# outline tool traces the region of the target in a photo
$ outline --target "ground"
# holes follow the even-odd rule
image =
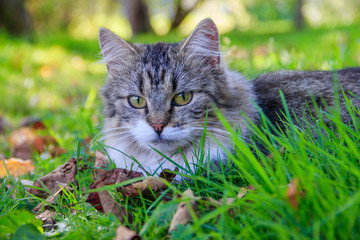
[[[223,173],[213,173],[203,177],[204,168],[191,175],[192,181],[172,185],[154,200],[143,197],[121,197],[113,188],[109,189],[112,195],[132,212],[132,221],[125,220],[124,224],[145,239],[159,239],[167,236],[176,239],[208,238],[217,239],[231,238],[302,239],[358,239],[360,226],[360,171],[359,162],[360,136],[359,119],[354,118],[353,127],[348,127],[339,121],[337,114],[332,113],[334,127],[330,130],[321,120],[316,122],[316,130],[319,136],[315,139],[309,126],[299,129],[290,124],[287,132],[275,136],[270,132],[271,127],[264,122],[261,128],[253,130],[272,155],[264,155],[253,143],[245,144],[234,134],[234,142],[237,148],[236,156],[232,156],[233,167],[225,166]],[[101,131],[102,107],[99,91],[106,78],[106,67],[100,63],[98,40],[78,40],[69,35],[59,33],[39,36],[29,39],[17,38],[0,33],[0,113],[12,127],[5,128],[5,133],[1,135],[0,151],[6,159],[11,157],[10,146],[7,138],[26,116],[40,118],[46,126],[48,132],[66,152],[56,157],[34,153],[32,159],[35,165],[35,171],[21,178],[34,180],[45,175],[72,157],[81,157],[87,161],[90,155],[81,144],[88,136],[94,137]],[[310,29],[298,32],[263,33],[235,31],[221,36],[224,58],[232,69],[243,72],[250,79],[264,72],[283,69],[328,70],[360,65],[359,25],[332,28]],[[55,235],[46,238],[68,239],[73,238],[112,239],[120,222],[113,214],[105,215],[97,211],[89,204],[84,202],[92,179],[90,169],[78,177],[79,184],[84,187],[83,191],[63,196],[61,202],[55,206],[57,226]],[[21,191],[18,185],[9,189],[5,187],[12,180],[4,178],[1,187],[0,221],[10,228],[0,228],[0,237],[8,237],[26,222],[42,231],[41,222],[34,220],[34,215],[31,211],[41,200]],[[193,220],[168,234],[170,223],[178,205],[182,200],[176,196],[189,188],[193,189],[194,196],[202,196],[195,211],[190,212]],[[165,38],[146,35],[137,37],[134,41],[150,42],[161,41],[176,41],[182,38],[173,33]],[[226,198],[237,196],[242,187],[247,189],[246,195],[227,205]],[[220,205],[209,204],[209,198],[222,201]],[[348,103],[349,111],[357,110]],[[12,196],[13,190],[17,190],[16,197]],[[94,143],[93,148],[102,148]],[[16,223],[8,219],[18,219]]]

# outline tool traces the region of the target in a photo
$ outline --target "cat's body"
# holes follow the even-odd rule
[[[240,74],[229,70],[220,58],[218,30],[212,20],[206,19],[200,23],[188,38],[181,42],[173,44],[163,43],[148,45],[127,43],[107,29],[101,29],[99,35],[100,46],[109,72],[108,80],[102,91],[105,102],[105,121],[104,132],[109,155],[119,168],[130,168],[134,164],[133,169],[153,173],[165,168],[175,169],[175,165],[160,155],[154,148],[172,159],[176,164],[185,167],[184,156],[189,162],[192,171],[197,160],[194,151],[198,146],[203,130],[204,121],[207,113],[207,131],[228,149],[232,147],[227,135],[213,112],[213,104],[218,108],[229,122],[240,128],[244,136],[249,135],[244,114],[252,121],[257,121],[258,113],[253,103],[257,102],[269,117],[275,121],[274,113],[281,109],[281,102],[278,89],[282,89],[290,107],[300,110],[313,92],[316,98],[323,97],[331,105],[332,99],[328,96],[332,95],[331,72],[310,73],[306,72],[281,72],[262,75],[252,83],[248,81]],[[206,138],[205,151],[211,160],[217,160],[225,157],[219,146],[210,138]],[[354,69],[350,81],[344,80],[344,88],[360,96],[360,74],[358,69]],[[131,156],[145,169],[139,169],[138,165]],[[340,80],[345,73],[340,71]]]
[[[283,92],[290,114],[294,121],[301,121],[303,117],[310,116],[309,111],[312,116],[317,116],[314,103],[325,110],[329,107],[334,107],[335,103],[334,94],[334,89],[339,89],[338,93],[341,110],[341,114],[343,122],[351,122],[350,117],[346,110],[343,91],[349,97],[351,97],[350,92],[360,97],[360,67],[356,67],[335,71],[281,71],[272,73],[268,73],[261,75],[253,81],[253,89],[257,96],[257,103],[272,123],[282,126],[281,119],[284,111],[282,101],[279,93],[279,89]],[[352,98],[354,106],[360,106],[360,98]],[[294,117],[296,114],[296,120]],[[309,118],[305,120],[311,120]]]

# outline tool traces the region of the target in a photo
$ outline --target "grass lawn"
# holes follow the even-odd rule
[[[191,181],[171,185],[164,193],[151,200],[141,197],[123,197],[112,187],[108,192],[132,213],[132,221],[125,219],[124,225],[137,232],[144,239],[240,239],[360,239],[360,120],[354,116],[358,110],[348,101],[347,106],[354,119],[352,128],[340,122],[337,111],[327,115],[335,124],[330,128],[320,119],[314,119],[315,125],[306,125],[300,128],[289,122],[287,131],[275,134],[264,116],[261,126],[252,126],[256,137],[247,143],[243,142],[235,131],[231,135],[235,145],[235,152],[230,154],[228,163],[224,164],[220,172],[212,172],[206,167],[199,167],[195,173],[190,174]],[[80,190],[62,195],[55,207],[57,226],[55,232],[44,232],[43,238],[58,239],[113,239],[120,222],[114,215],[98,213],[90,204],[84,202],[89,185],[92,181],[91,170],[93,164],[81,143],[88,136],[94,137],[101,131],[102,115],[102,105],[99,90],[106,80],[106,66],[97,63],[100,59],[97,39],[79,41],[65,34],[50,34],[27,39],[16,38],[0,32],[0,113],[15,129],[24,117],[31,116],[41,118],[50,133],[67,152],[57,157],[51,157],[33,153],[32,158],[36,167],[33,175],[26,175],[21,178],[33,180],[45,175],[70,158],[81,156],[91,168],[77,177]],[[333,29],[309,29],[299,32],[274,33],[232,32],[221,36],[224,58],[232,69],[239,70],[251,79],[263,72],[284,69],[312,70],[316,69],[327,70],[360,65],[360,37],[359,24]],[[11,178],[1,179],[0,214],[0,238],[11,238],[16,231],[28,232],[35,231],[31,225],[43,232],[41,220],[35,220],[31,210],[40,203],[39,199],[29,195],[19,184],[9,188],[5,186],[11,183]],[[168,234],[168,227],[180,201],[184,201],[177,196],[190,187],[196,196],[204,197],[198,201],[197,210],[191,212],[193,220]],[[10,146],[6,137],[13,131],[9,127],[0,137],[0,152],[7,158],[11,157]],[[150,42],[161,41],[177,41],[182,38],[174,34],[162,39],[155,36],[139,36],[134,41]],[[228,203],[223,199],[236,197],[242,187],[248,189],[244,197]],[[259,141],[272,155],[264,155],[255,144]],[[208,198],[220,200],[221,204],[209,203]],[[201,153],[205,150],[199,149],[200,161]]]

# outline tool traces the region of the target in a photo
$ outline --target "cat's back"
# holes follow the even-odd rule
[[[253,80],[254,91],[257,97],[257,102],[267,116],[268,115],[271,119],[277,119],[277,116],[282,109],[282,103],[279,92],[281,89],[287,102],[287,106],[297,115],[301,115],[303,110],[309,106],[311,107],[314,99],[320,107],[325,101],[328,106],[333,106],[334,86],[334,82],[337,82],[347,95],[350,96],[353,94],[360,96],[360,67],[355,67],[353,68],[348,68],[336,71],[281,71],[264,74]],[[360,102],[359,98],[354,98],[354,104],[360,107]],[[344,97],[340,92],[340,98]]]

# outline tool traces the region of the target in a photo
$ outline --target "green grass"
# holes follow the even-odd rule
[[[172,217],[180,200],[176,196],[188,188],[192,189],[196,196],[210,197],[217,199],[224,197],[235,197],[241,187],[253,186],[255,190],[230,205],[213,206],[204,200],[199,200],[198,209],[191,224],[181,226],[170,235],[175,239],[360,239],[360,229],[360,142],[360,121],[356,116],[357,109],[348,102],[348,109],[354,119],[352,128],[340,122],[338,114],[334,112],[327,116],[334,122],[331,128],[321,119],[299,128],[289,121],[287,131],[273,134],[274,129],[264,116],[261,126],[253,125],[255,136],[248,143],[244,143],[237,132],[232,132],[231,136],[235,146],[235,152],[228,155],[230,161],[222,166],[221,172],[212,172],[207,168],[199,167],[195,174],[189,176],[192,181],[172,185],[167,192],[154,201],[143,198],[121,198],[112,188],[111,193],[132,211],[133,222],[125,221],[125,225],[138,232],[145,239],[161,239],[165,237]],[[82,156],[88,164],[92,165],[82,147],[77,147],[82,139],[89,135],[94,136],[100,131],[102,119],[101,110],[101,99],[97,93],[105,80],[106,68],[98,63],[98,44],[96,39],[89,41],[75,40],[68,36],[41,36],[29,40],[19,39],[0,33],[0,96],[0,113],[16,126],[24,116],[30,115],[42,118],[52,134],[69,153],[53,159],[44,159],[36,154],[32,155],[36,165],[35,174],[24,178],[35,179],[51,171],[71,157]],[[299,32],[260,34],[253,32],[232,32],[221,37],[224,43],[222,48],[231,67],[252,78],[264,71],[284,69],[332,69],[359,65],[360,40],[359,25],[330,29],[309,29]],[[65,194],[54,207],[58,215],[56,220],[67,227],[58,226],[58,235],[44,238],[65,239],[113,239],[116,227],[121,224],[114,215],[102,215],[84,201],[85,193]],[[10,183],[10,179],[3,179],[0,188],[0,225],[12,227],[5,230],[0,226],[0,238],[9,237],[25,224],[32,224],[37,227],[39,223],[24,211],[30,211],[40,200],[30,196],[18,184],[6,191],[5,186]],[[294,180],[298,181],[298,208],[294,208],[289,202],[287,195],[288,184]],[[87,189],[91,180],[91,169],[78,176],[79,184]],[[179,36],[171,36],[164,40],[154,36],[142,36],[138,38],[150,42],[173,39],[180,40]],[[9,147],[3,136],[0,151],[10,158]],[[268,150],[273,157],[263,153],[259,148]],[[19,222],[9,221],[18,215]],[[205,149],[199,149],[199,156],[203,155]],[[260,148],[254,143],[262,143]],[[71,209],[75,209],[76,213],[72,214]],[[204,177],[203,172],[209,173]],[[10,197],[14,193],[16,198]]]

